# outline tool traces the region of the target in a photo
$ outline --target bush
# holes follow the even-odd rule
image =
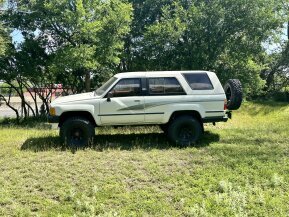
[[[272,94],[272,98],[276,101],[281,102],[289,102],[289,91],[283,91],[285,92],[278,91],[280,92],[275,92]]]

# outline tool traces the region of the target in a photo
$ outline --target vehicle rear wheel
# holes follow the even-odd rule
[[[168,128],[168,135],[171,141],[177,144],[182,145],[190,145],[194,143],[199,139],[202,134],[202,125],[199,120],[191,116],[185,116],[187,115],[179,117],[172,121]]]
[[[93,124],[91,124],[91,122],[84,118],[80,117],[74,117],[67,119],[63,124],[60,129],[60,136],[63,143],[68,146],[73,147],[79,148],[87,146],[91,144],[93,144],[95,132]]]

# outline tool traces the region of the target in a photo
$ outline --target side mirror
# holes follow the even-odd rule
[[[111,102],[111,98],[113,98],[113,93],[111,92],[110,91],[107,95],[107,102]]]

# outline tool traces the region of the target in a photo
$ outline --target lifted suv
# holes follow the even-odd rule
[[[51,103],[49,122],[59,124],[61,138],[67,145],[84,146],[92,142],[95,134],[95,127],[108,126],[141,125],[159,125],[171,141],[184,145],[196,142],[200,137],[203,131],[203,123],[226,122],[228,118],[231,118],[231,111],[239,108],[242,101],[242,92],[241,83],[236,79],[230,79],[223,88],[215,73],[206,71],[168,71],[164,72],[139,72],[123,73],[117,74],[99,88],[93,92],[63,97],[57,99]]]

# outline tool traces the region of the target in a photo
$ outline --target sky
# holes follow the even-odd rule
[[[22,36],[21,31],[17,30],[14,30],[10,35],[12,38],[12,42],[17,44],[22,42],[24,41],[23,34]]]

